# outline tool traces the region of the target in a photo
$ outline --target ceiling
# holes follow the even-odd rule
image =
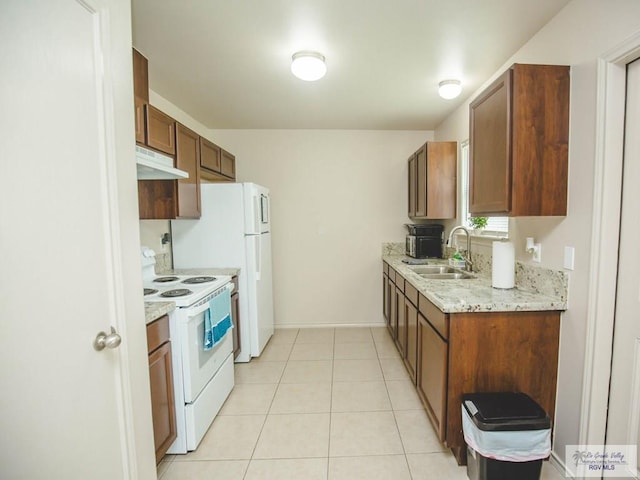
[[[514,53],[562,8],[569,0],[155,0],[132,0],[134,46],[149,59],[150,88],[208,127],[215,129],[337,129],[432,130],[498,69]],[[326,55],[327,75],[318,82],[303,82],[290,73],[291,54],[300,50],[314,50]],[[438,82],[450,78],[460,78],[464,92],[456,100],[442,100],[437,93]]]

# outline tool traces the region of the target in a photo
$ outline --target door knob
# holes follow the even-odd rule
[[[111,327],[111,333],[108,334],[103,331],[99,332],[94,341],[94,347],[97,351],[101,351],[105,348],[115,349],[120,345],[122,340],[120,335],[115,331],[114,327]]]

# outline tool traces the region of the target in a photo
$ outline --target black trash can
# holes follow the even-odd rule
[[[551,450],[551,421],[545,411],[532,399],[524,393],[501,392],[497,393],[476,393],[462,395],[462,420],[464,437],[467,444],[467,474],[470,480],[539,480],[543,459],[549,457]]]

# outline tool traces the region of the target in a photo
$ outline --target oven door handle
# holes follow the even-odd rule
[[[198,306],[188,310],[188,318],[190,319],[200,314],[209,309],[209,301],[205,302]],[[229,290],[229,294],[234,288],[233,283],[227,283],[222,289]]]

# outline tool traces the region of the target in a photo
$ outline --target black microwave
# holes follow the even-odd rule
[[[441,225],[433,224],[431,225],[407,225],[410,233],[406,237],[406,254],[411,257],[416,258],[443,258],[443,243],[444,227]]]

